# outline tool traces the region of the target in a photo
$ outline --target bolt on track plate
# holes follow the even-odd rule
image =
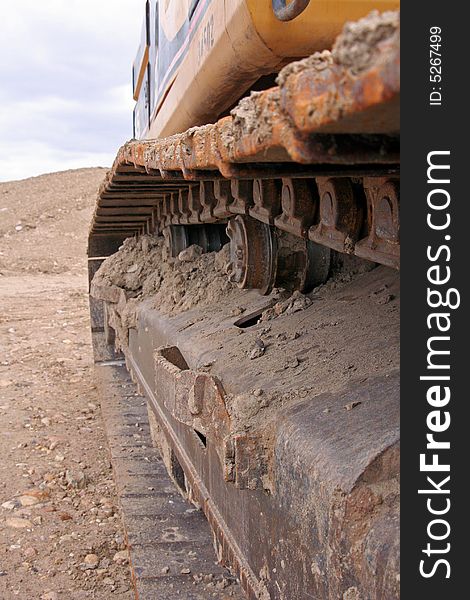
[[[244,595],[234,577],[216,562],[210,529],[201,511],[196,509],[178,494],[150,438],[148,418],[145,398],[135,393],[135,387],[123,365],[103,363],[96,367],[96,375],[101,393],[101,405],[114,475],[117,487],[130,559],[131,574],[137,600],[242,600]]]

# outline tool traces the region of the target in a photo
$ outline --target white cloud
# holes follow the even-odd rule
[[[11,142],[7,153],[0,154],[0,180],[14,180],[62,170],[86,167],[111,167],[116,152],[92,152],[58,149],[45,143],[36,142],[27,144]]]
[[[26,177],[44,172],[77,167],[110,164],[118,147],[132,135],[131,65],[139,42],[141,24],[144,12],[144,0],[23,0],[19,2],[2,3],[2,34],[0,38],[0,180]]]

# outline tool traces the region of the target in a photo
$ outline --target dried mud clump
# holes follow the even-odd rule
[[[282,87],[286,84],[288,78],[305,70],[323,71],[336,65],[348,69],[353,75],[358,74],[370,67],[378,54],[378,48],[379,44],[393,37],[399,38],[399,12],[390,11],[382,13],[374,11],[367,16],[355,22],[349,22],[345,24],[332,49],[318,52],[302,60],[291,63],[281,70],[276,80],[277,84]]]
[[[377,54],[378,45],[386,40],[399,35],[399,13],[390,11],[382,13],[374,11],[366,17],[356,22],[346,23],[341,34],[337,39],[332,50],[333,59],[336,63],[348,68],[354,73],[359,73],[369,68]]]
[[[176,314],[190,309],[196,306],[204,306],[216,303],[229,292],[234,289],[234,285],[229,281],[225,270],[229,260],[229,247],[227,244],[220,252],[202,253],[202,249],[197,246],[192,246],[181,252],[177,259],[168,263],[163,273],[153,273],[144,283],[142,291],[144,297],[151,297],[153,306],[164,313]]]
[[[276,79],[276,83],[280,86],[284,86],[287,80],[290,76],[306,70],[313,69],[319,72],[331,67],[333,64],[333,56],[329,50],[325,50],[321,52],[317,52],[305,59],[293,62],[289,64],[280,71]]]
[[[312,304],[312,301],[309,296],[303,294],[299,291],[294,291],[291,296],[284,300],[278,302],[273,306],[265,310],[261,315],[260,322],[269,321],[283,314],[288,315],[304,310]]]
[[[106,259],[95,275],[93,282],[94,287],[101,286],[116,286],[130,292],[140,291],[145,281],[156,270],[160,269],[163,261],[163,239],[148,235],[144,235],[138,239],[130,238],[126,239],[118,251]]]
[[[273,111],[278,109],[280,98],[279,90],[274,89],[269,92],[269,98],[270,102],[267,104],[261,104],[257,99],[267,92],[251,92],[250,96],[240,100],[239,104],[231,111],[232,121],[231,136],[233,141],[237,141],[243,137],[249,135],[256,133],[257,143],[261,144],[272,135],[272,127]]]
[[[127,239],[116,253],[106,259],[92,280],[91,295],[107,302],[110,323],[118,333],[120,348],[125,342],[128,329],[136,326],[137,312],[140,304],[148,299],[153,307],[166,314],[176,314],[190,309],[196,306],[204,306],[216,303],[229,292],[240,293],[228,279],[226,270],[229,259],[229,245],[224,246],[219,252],[204,253],[199,246],[193,245],[181,252],[176,259],[168,257],[163,238],[147,235]]]

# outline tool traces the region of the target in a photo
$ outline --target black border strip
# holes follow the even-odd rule
[[[459,12],[457,3],[430,1],[420,4],[410,2],[402,6],[401,183],[402,310],[401,379],[402,414],[402,539],[401,567],[402,599],[459,599],[467,596],[467,554],[465,546],[469,519],[466,496],[469,447],[468,393],[465,387],[465,373],[469,368],[467,364],[467,342],[468,252],[468,194],[464,188],[467,165],[467,130],[466,68],[468,29],[465,16]],[[440,65],[430,64],[430,58],[439,57],[431,52],[431,27],[441,28]],[[451,446],[437,449],[427,448],[427,434],[434,434],[434,439]],[[442,465],[449,465],[450,470],[425,471],[433,460]],[[439,293],[454,306],[460,297],[460,307],[430,306],[439,303]],[[428,174],[429,163],[451,166],[449,170],[432,167]],[[444,331],[439,331],[435,313],[443,314],[439,322]],[[449,402],[439,400],[445,396],[445,387],[449,387]],[[440,71],[430,66],[440,66],[442,82],[435,76]],[[445,223],[449,217],[448,228],[432,229]],[[419,379],[422,375],[449,379]],[[437,348],[450,354],[432,354]],[[426,456],[420,469],[420,454]],[[440,203],[443,210],[431,207]],[[448,282],[435,283],[448,277]]]

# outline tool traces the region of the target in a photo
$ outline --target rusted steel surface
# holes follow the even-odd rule
[[[231,464],[225,465],[227,453],[225,446],[225,440],[230,431],[230,417],[227,411],[224,400],[225,394],[221,383],[216,377],[204,372],[190,369],[178,348],[174,346],[165,346],[157,349],[155,355],[155,375],[158,382],[157,399],[170,413],[174,419],[191,427],[201,435],[202,439],[207,436],[216,441],[216,445],[222,465],[225,471],[225,479],[231,479]]]
[[[231,357],[241,341],[228,304],[215,314],[203,308],[169,318],[144,303],[139,310],[137,329],[129,329],[124,350],[128,368],[148,400],[156,421],[165,464],[185,495],[202,508],[213,530],[219,560],[237,575],[249,599],[273,599],[302,598],[307,592],[314,597],[335,600],[348,596],[385,600],[398,599],[398,497],[395,489],[399,467],[398,371],[376,372],[368,378],[353,378],[339,391],[295,397],[295,401],[263,409],[265,417],[255,427],[233,423],[234,398],[248,396],[255,385],[268,391],[272,385],[297,389],[298,383],[289,372],[277,373],[274,385],[272,371],[244,362],[234,362]],[[293,331],[299,321],[306,342],[318,334],[318,306],[286,318],[290,322],[271,321],[271,333],[276,339],[278,328]],[[259,295],[247,295],[245,305],[248,314],[259,309],[263,302]],[[122,298],[113,288],[107,294],[110,309]],[[315,382],[316,368],[313,362],[304,377]],[[242,337],[253,335],[265,326],[261,323]],[[361,337],[364,342],[378,333],[370,330]],[[200,370],[208,361],[212,364],[210,374]],[[228,418],[225,402],[231,403]],[[213,430],[216,420],[221,431]],[[224,381],[224,392],[217,384]]]
[[[130,235],[144,231],[151,227],[151,215],[137,209],[172,204],[190,223],[199,221],[203,213],[206,222],[226,215],[228,204],[232,204],[230,213],[243,214],[247,212],[265,222],[271,221],[278,211],[279,198],[273,209],[267,212],[260,181],[283,177],[313,177],[317,174],[330,175],[342,170],[343,174],[385,174],[387,169],[395,172],[399,161],[398,133],[399,129],[399,52],[398,37],[394,34],[377,44],[369,65],[358,73],[348,65],[342,64],[331,56],[325,61],[323,56],[287,67],[279,76],[279,86],[244,98],[231,113],[214,124],[194,128],[170,138],[127,142],[119,151],[112,168],[100,188],[91,233],[103,235],[118,226]],[[118,214],[105,213],[102,209],[127,207]],[[230,190],[223,187],[224,178],[232,179]],[[258,188],[253,196],[253,180],[257,181]],[[167,214],[176,214],[170,209]]]
[[[398,181],[394,179],[366,178],[363,183],[370,208],[371,221],[368,237],[356,244],[355,254],[362,258],[373,260],[377,257],[382,264],[394,267],[399,261],[400,255],[399,232],[400,228],[399,211],[399,186]]]
[[[185,598],[193,600],[242,600],[244,594],[230,573],[217,564],[212,542],[212,534],[203,514],[185,501],[173,485],[157,449],[153,449],[145,398],[137,394],[122,361],[96,367],[96,378],[101,394],[101,403],[112,466],[119,494],[119,499],[130,558],[130,565],[136,600],[181,600]]]
[[[158,428],[158,442],[166,467],[175,482],[190,501],[197,504],[203,511],[210,525],[213,535],[213,540],[216,547],[218,561],[229,568],[231,572],[237,576],[243,589],[247,593],[250,600],[258,600],[260,597],[258,593],[260,587],[256,576],[241,550],[217,506],[217,501],[210,492],[210,488],[201,476],[193,461],[194,456],[201,453],[200,444],[195,443],[193,432],[173,418],[166,410],[164,405],[158,403],[157,396],[155,392],[155,382],[148,380],[146,376],[154,372],[151,365],[142,363],[129,351],[126,355],[126,364],[133,380],[142,394],[146,396],[149,403],[149,416],[154,415],[154,422]],[[218,458],[211,452],[211,458],[216,460],[217,465],[213,464],[211,468],[216,476],[220,475]],[[181,480],[177,482],[178,475],[175,469],[176,464],[183,470],[184,484]],[[170,454],[170,460],[165,460],[165,450]]]

